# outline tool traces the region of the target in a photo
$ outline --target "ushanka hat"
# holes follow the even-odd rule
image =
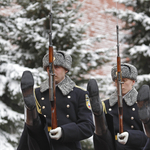
[[[122,78],[127,78],[133,80],[135,80],[136,81],[138,73],[137,72],[136,66],[135,68],[133,65],[126,63],[122,63],[121,66]],[[117,65],[116,65],[112,68],[111,73],[112,79],[114,82],[117,78]]]
[[[69,71],[71,69],[72,61],[72,57],[64,52],[63,51],[59,51],[55,53],[54,54],[54,65],[58,66],[62,66],[63,67]],[[46,72],[46,69],[49,65],[49,54],[46,54],[43,58],[43,68]]]

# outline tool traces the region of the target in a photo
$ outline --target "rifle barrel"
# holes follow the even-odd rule
[[[118,100],[118,107],[119,121],[119,133],[122,133],[123,131],[123,108],[122,93],[122,80],[121,65],[121,61],[119,51],[119,38],[118,34],[119,36],[119,30],[118,32],[119,28],[117,24],[116,28],[117,34],[117,86]]]
[[[54,59],[53,51],[52,38],[52,12],[51,14],[52,8],[52,0],[50,6],[51,6],[49,15],[50,23],[49,41],[49,100],[51,104],[51,123],[52,129],[58,128],[57,127],[57,121],[56,106],[56,102],[55,87],[55,80],[54,65],[54,61],[53,63]]]

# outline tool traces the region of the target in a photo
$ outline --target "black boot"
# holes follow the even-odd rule
[[[44,126],[37,111],[36,106],[35,100],[33,92],[34,80],[32,75],[30,71],[25,71],[22,76],[21,83],[21,87],[24,100],[25,106],[25,115],[26,119],[25,119],[27,130],[29,136],[28,137],[29,143],[28,143],[30,148],[32,149],[41,150],[51,150],[51,145],[50,147],[48,132],[45,132],[44,127]]]
[[[139,117],[141,120],[145,129],[146,136],[147,135],[150,139],[150,90],[148,85],[143,85],[140,89],[138,93],[137,99],[138,111]]]
[[[24,100],[25,106],[25,121],[27,125],[32,126],[36,124],[40,124],[40,119],[37,112],[36,108],[35,99],[33,93],[34,80],[32,75],[30,71],[24,71],[21,79],[21,88]]]
[[[91,105],[95,120],[95,133],[100,136],[105,134],[108,129],[106,121],[105,115],[103,111],[103,108],[102,103],[99,97],[99,91],[97,83],[95,79],[90,79],[87,86],[87,89],[89,93],[90,101]]]

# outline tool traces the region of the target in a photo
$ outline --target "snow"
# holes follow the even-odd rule
[[[17,64],[11,63],[7,62],[9,63],[4,63],[1,65],[0,72],[2,72],[7,71],[6,76],[0,75],[1,86],[0,87],[0,97],[3,93],[3,92],[5,85],[8,81],[10,81],[9,84],[10,90],[13,90],[14,94],[18,92],[19,90],[20,92],[20,81],[18,82],[14,79],[21,79],[21,77],[24,71],[29,70],[27,71],[31,71],[35,80],[35,85],[33,86],[37,86],[41,82],[40,77],[43,77],[43,79],[46,79],[47,75],[46,72],[44,72],[42,68],[36,69],[32,69],[22,66],[21,66]]]
[[[6,105],[2,102],[0,100],[0,124],[6,123],[6,120],[2,119],[6,117],[8,118],[8,119],[13,121],[14,120],[19,120],[24,118],[24,115],[20,114],[19,114],[11,109],[11,108]]]
[[[1,133],[0,136],[0,142],[1,140],[0,145],[1,150],[15,150],[13,146],[9,143],[8,142],[4,135],[3,131],[1,129],[0,132]]]
[[[39,2],[34,3],[36,4],[32,4],[27,7],[28,12],[29,10],[32,11],[36,10],[38,8]]]
[[[142,54],[142,52],[145,57],[148,56],[150,57],[150,45],[148,46],[143,44],[140,46],[134,46],[134,47],[130,49],[130,54],[133,55],[137,53],[138,52]]]
[[[14,111],[9,107],[2,102],[0,100],[0,124],[3,125],[1,124],[5,124],[7,123],[7,119],[14,121],[15,121],[19,120],[18,121],[22,119],[22,120],[24,119],[24,115],[22,114],[20,114]],[[10,140],[14,142],[17,142],[18,141],[17,136],[19,135],[15,134],[12,134],[5,132],[4,131],[0,129],[0,149],[3,150],[9,149],[10,150],[15,150],[15,148],[7,141]],[[6,120],[4,119],[7,118]]]
[[[146,81],[150,81],[150,74],[147,74],[143,75],[139,75],[137,78],[137,82],[140,83],[140,82],[145,80]]]

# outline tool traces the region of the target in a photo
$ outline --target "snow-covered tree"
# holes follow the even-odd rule
[[[130,60],[128,62],[136,66],[139,75],[148,74],[150,73],[150,25],[150,0],[114,0],[117,2],[125,5],[126,9],[123,10],[118,8],[119,9],[114,8],[114,9],[109,10],[109,12],[113,12],[113,14],[124,22],[124,25],[121,30],[125,31],[125,33],[122,39],[122,41],[128,45],[128,47],[123,50],[123,57],[126,58],[130,58],[126,60]],[[140,82],[138,82],[137,87],[138,88],[143,84],[149,84],[150,86],[149,79],[150,78],[145,79],[145,76],[142,81],[140,76]]]
[[[129,10],[121,16],[122,15],[119,15],[124,22],[125,20],[125,27],[122,29],[129,31],[130,35],[128,33],[128,35],[124,37],[124,41],[128,43],[129,47],[123,52],[130,58],[132,64],[133,64],[137,67],[139,75],[140,74],[146,74],[150,73],[149,68],[150,70],[150,53],[149,55],[150,49],[150,44],[149,46],[150,40],[150,8],[150,1],[148,0],[139,0],[129,1],[130,0],[124,2],[124,4],[128,7],[132,7],[132,10]]]
[[[6,13],[5,9],[6,9],[11,6],[10,5],[11,1],[9,0],[5,0],[2,2],[1,0],[0,5],[0,54],[0,142],[0,146],[2,150],[8,149],[13,150],[17,146],[16,144],[18,141],[18,134],[20,134],[20,131],[22,127],[23,117],[23,107],[22,107],[20,99],[21,99],[21,95],[19,91],[14,93],[12,89],[16,88],[17,89],[18,88],[13,85],[17,82],[13,80],[12,79],[10,75],[14,76],[13,75],[14,71],[13,73],[11,66],[13,66],[13,63],[10,67],[10,62],[11,56],[9,55],[11,50],[12,46],[8,38],[3,38],[4,35],[7,34],[7,28],[5,24],[6,18]],[[10,71],[5,71],[8,69]]]
[[[96,41],[100,37],[92,38],[87,40],[86,33],[87,26],[85,23],[84,25],[79,22],[81,15],[79,12],[81,5],[77,0],[71,0],[63,1],[53,0],[52,5],[52,11],[53,15],[52,24],[52,37],[53,47],[55,51],[61,50],[66,51],[71,54],[73,58],[73,62],[72,69],[69,75],[73,75],[72,77],[77,83],[81,83],[85,80],[84,75],[92,69],[95,69],[105,63],[109,61],[108,55],[99,56],[104,53],[104,51],[99,50],[94,52],[93,51],[91,44],[92,41]],[[48,52],[48,48],[49,34],[48,36],[49,28],[49,18],[50,4],[49,0],[44,0],[18,1],[18,2],[22,7],[21,11],[20,11],[14,15],[11,15],[8,26],[9,31],[9,38],[12,44],[16,46],[15,50],[11,52],[11,56],[15,56],[15,63],[30,68],[38,68],[42,66],[42,59],[44,54]],[[106,49],[105,53],[107,53]]]

